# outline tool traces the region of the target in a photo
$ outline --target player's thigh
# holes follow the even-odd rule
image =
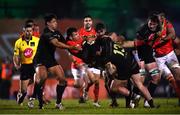
[[[83,82],[84,83],[82,78],[78,78],[80,79],[75,79],[74,84],[75,87],[79,88],[83,86]]]
[[[35,74],[36,80],[45,80],[47,77],[47,68],[45,66],[41,65],[42,66],[37,66],[35,70],[36,70],[36,76]]]
[[[65,75],[63,69],[60,65],[58,65],[48,68],[48,72],[49,71],[54,75],[56,76],[57,80],[61,81],[65,81]]]
[[[110,82],[112,83],[108,85],[111,85],[109,86],[112,91],[118,91],[119,88],[123,87],[127,87],[127,80],[119,80],[115,79]]]
[[[142,76],[138,73],[139,74],[133,74],[131,78],[136,86],[140,86],[143,85],[145,77],[144,79],[144,76]]]

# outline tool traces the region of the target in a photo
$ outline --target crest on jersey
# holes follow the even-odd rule
[[[24,55],[27,59],[28,58],[32,57],[33,53],[33,50],[30,48],[26,48],[24,51]]]

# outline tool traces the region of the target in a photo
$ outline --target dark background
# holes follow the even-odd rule
[[[115,31],[121,34],[125,35],[131,39],[135,36],[135,32],[142,22],[144,22],[150,12],[156,10],[161,10],[165,11],[167,17],[174,25],[177,32],[177,35],[180,35],[179,33],[180,29],[179,24],[180,26],[180,15],[179,17],[180,11],[180,0],[1,0],[0,3],[0,18],[16,18],[20,19],[27,18],[42,18],[44,14],[48,12],[52,12],[56,14],[57,15],[59,19],[67,18],[74,19],[82,19],[85,15],[90,14],[94,19],[98,19],[103,21],[107,26],[110,32],[111,31]]]

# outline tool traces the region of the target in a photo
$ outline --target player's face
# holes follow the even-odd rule
[[[31,38],[32,34],[33,34],[33,30],[32,27],[27,27],[25,30],[25,34],[26,38]]]
[[[97,36],[101,36],[105,35],[106,29],[102,29],[97,31]]]
[[[158,23],[151,20],[148,21],[148,26],[151,31],[156,31],[158,26]]]
[[[47,22],[48,26],[55,30],[56,28],[57,30],[58,22],[57,24],[57,19],[53,18],[50,22]]]
[[[72,35],[73,40],[78,40],[79,38],[80,37],[78,32],[73,32]]]
[[[165,18],[164,16],[160,14],[159,16],[158,14],[158,17],[161,23],[163,23],[163,22]]]
[[[87,17],[88,18],[84,18],[84,27],[87,28],[87,29],[92,27],[93,22],[91,18]]]

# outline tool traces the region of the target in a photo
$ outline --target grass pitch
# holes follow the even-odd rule
[[[36,105],[33,109],[29,109],[27,106],[27,101],[25,101],[23,106],[21,106],[17,105],[15,100],[0,100],[0,114],[180,114],[180,108],[178,105],[178,99],[176,98],[155,98],[154,100],[155,104],[160,104],[160,108],[156,109],[152,109],[144,108],[143,105],[143,99],[141,99],[140,104],[138,108],[132,109],[125,108],[125,101],[123,98],[119,98],[121,99],[118,99],[119,107],[117,108],[113,108],[109,107],[110,100],[100,100],[101,107],[99,108],[93,106],[92,104],[92,100],[87,101],[85,104],[79,104],[77,99],[71,100],[63,100],[63,104],[65,108],[64,110],[58,110],[54,108],[55,106],[55,100],[51,100],[53,101],[49,104],[44,106],[46,108],[43,110],[39,110],[37,105],[38,105],[37,101],[36,100]]]

